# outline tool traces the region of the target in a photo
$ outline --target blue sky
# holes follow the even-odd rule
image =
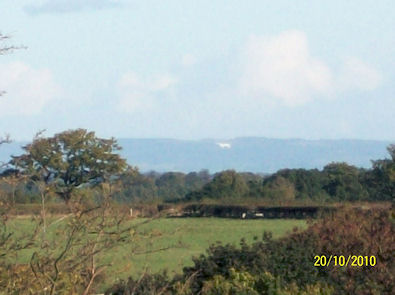
[[[47,129],[47,134],[80,127],[96,131],[100,136],[131,137],[166,137],[184,139],[217,138],[230,138],[242,136],[260,136],[282,138],[349,138],[395,140],[395,4],[391,1],[319,1],[185,0],[181,1],[87,0],[1,0],[0,5],[0,32],[13,36],[10,42],[16,45],[23,44],[29,48],[0,57],[0,88],[8,92],[0,98],[0,134],[8,133],[16,140],[29,140],[38,130]]]

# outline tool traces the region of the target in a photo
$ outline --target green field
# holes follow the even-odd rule
[[[103,262],[111,264],[106,273],[106,281],[104,285],[112,284],[118,279],[137,275],[145,270],[152,272],[156,272],[167,269],[170,275],[181,272],[184,266],[192,265],[192,257],[204,253],[208,246],[218,241],[225,243],[233,243],[237,245],[242,237],[248,242],[252,242],[255,237],[261,238],[264,231],[272,231],[274,238],[285,235],[295,227],[306,228],[306,222],[302,220],[264,220],[251,220],[208,218],[160,218],[139,226],[139,231],[143,233],[133,244],[121,246],[103,255]],[[14,219],[12,225],[18,232],[29,230],[33,227],[29,219]],[[30,260],[31,250],[18,257],[18,263],[26,263]],[[142,219],[129,221],[141,223]],[[152,253],[142,253],[147,251]]]

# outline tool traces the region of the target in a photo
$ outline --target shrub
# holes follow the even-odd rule
[[[312,221],[308,229],[301,232],[296,229],[287,237],[277,240],[273,240],[270,233],[264,233],[262,240],[249,245],[242,239],[239,247],[229,244],[225,245],[218,243],[209,247],[206,254],[193,259],[194,265],[190,267],[185,267],[182,275],[171,280],[162,274],[144,276],[136,281],[132,279],[115,287],[113,294],[166,294],[189,295],[193,294],[212,295],[220,294],[229,295],[237,294],[302,295],[354,294],[358,295],[377,294],[395,294],[395,267],[394,263],[395,243],[395,224],[389,210],[362,210],[349,209],[327,215],[318,221]],[[315,255],[343,255],[347,257],[351,255],[376,256],[377,262],[376,266],[342,267],[331,265],[327,267],[314,267]]]
[[[215,276],[221,276],[226,280],[232,277],[230,269],[249,272],[252,276],[257,276],[264,272],[270,273],[274,276],[281,278],[285,286],[297,285],[307,290],[308,286],[327,283],[332,286],[337,294],[395,294],[395,267],[394,263],[395,241],[395,227],[388,211],[380,210],[353,210],[349,209],[338,213],[311,224],[305,232],[295,232],[289,236],[278,240],[272,240],[270,236],[266,234],[263,240],[248,246],[243,240],[240,248],[230,245],[217,244],[209,248],[207,254],[194,259],[194,266],[184,269],[184,278],[188,277],[193,273],[197,273],[191,285],[193,293],[201,292],[207,281],[213,281]],[[347,257],[351,255],[374,255],[377,259],[377,264],[372,267],[341,267],[332,265],[328,267],[314,267],[314,255],[343,255]]]
[[[156,274],[145,273],[137,279],[129,278],[128,281],[122,281],[116,284],[108,290],[107,290],[105,294],[120,295],[135,295],[158,294],[169,294],[170,288],[170,281],[168,277],[166,272],[162,273]]]

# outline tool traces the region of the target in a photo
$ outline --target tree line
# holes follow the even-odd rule
[[[249,173],[238,173],[233,170],[224,171],[215,175],[213,179],[199,190],[187,194],[185,198],[189,200],[218,199],[232,198],[237,199],[264,199],[270,201],[280,201],[291,202],[297,200],[307,200],[321,202],[364,201],[393,201],[395,197],[395,145],[391,145],[387,148],[391,158],[380,160],[372,161],[372,168],[366,169],[356,167],[343,162],[339,163],[330,163],[321,170],[315,169],[284,169],[265,177]]]
[[[44,188],[51,187],[53,201],[69,201],[74,190],[87,191],[99,183],[108,180],[114,184],[114,200],[120,203],[141,202],[185,202],[209,200],[214,201],[225,200],[229,202],[248,202],[254,200],[278,203],[298,201],[325,202],[360,201],[393,201],[395,193],[395,144],[388,147],[390,158],[372,161],[372,167],[368,169],[359,168],[345,163],[330,163],[321,170],[315,169],[283,169],[271,175],[257,174],[227,170],[212,175],[206,170],[188,173],[174,172],[159,173],[154,171],[142,174],[137,167],[129,166],[117,153],[121,148],[114,139],[104,139],[96,137],[95,133],[82,129],[64,131],[51,137],[45,137],[38,133],[31,143],[23,147],[25,154],[13,156],[0,176],[0,187],[11,195],[15,203],[31,203],[40,202]]]

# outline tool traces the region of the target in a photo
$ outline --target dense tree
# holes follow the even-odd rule
[[[25,154],[13,157],[11,164],[22,171],[25,174],[31,175],[33,180],[41,180],[47,185],[52,184],[55,192],[68,203],[75,189],[88,184],[97,184],[122,171],[126,168],[126,162],[115,152],[121,149],[117,144],[115,139],[104,139],[96,137],[95,132],[89,132],[84,129],[78,129],[76,130],[71,130],[56,134],[52,137],[42,137],[40,134],[35,137],[32,143],[23,147]]]
[[[165,200],[176,200],[184,198],[185,194],[187,193],[187,189],[185,183],[185,174],[177,172],[168,172],[163,174],[157,179],[155,183],[158,189],[158,193],[161,197],[161,199]]]
[[[102,258],[104,252],[110,253],[116,247],[126,244],[130,245],[137,234],[135,230],[136,224],[126,224],[125,215],[112,205],[113,191],[110,186],[119,179],[113,175],[123,170],[126,164],[115,151],[119,149],[114,139],[98,139],[94,133],[79,129],[64,132],[49,138],[44,138],[39,135],[28,145],[24,147],[25,154],[13,158],[10,164],[15,166],[2,174],[3,179],[23,175],[30,179],[29,184],[33,183],[42,195],[42,210],[40,215],[33,214],[28,231],[12,225],[14,198],[10,201],[0,192],[0,294],[90,294],[97,293],[94,289],[99,284],[108,265]],[[100,184],[94,188],[101,196],[101,203],[87,202],[85,197],[92,189],[80,189],[73,202],[69,203],[67,215],[46,220],[47,209],[44,203],[48,189],[50,186],[67,202],[76,188],[80,188],[87,184]],[[27,255],[28,264],[15,263],[22,252]],[[64,220],[61,226],[55,225]]]
[[[317,169],[305,170],[307,169],[283,169],[275,173],[285,178],[293,184],[295,189],[295,199],[306,199],[319,200],[325,199],[325,194],[323,190],[323,186],[326,182],[325,176]],[[265,179],[265,183],[270,182],[271,178]]]
[[[208,171],[209,170],[202,170],[198,172],[192,172],[188,173],[185,177],[185,184],[186,186],[188,191],[192,191],[200,189],[206,184],[210,181],[211,177]]]
[[[187,199],[194,199],[213,198],[217,199],[226,198],[238,198],[246,196],[248,194],[249,190],[248,186],[244,178],[234,170],[226,170],[215,175],[211,182],[207,183],[201,190],[191,193],[187,195]]]
[[[327,184],[323,187],[326,192],[335,200],[344,201],[365,200],[368,198],[368,194],[360,182],[359,175],[361,171],[357,168],[346,163],[332,163],[324,166],[323,172],[327,179]]]
[[[389,145],[387,149],[392,159],[392,162],[395,162],[395,144],[390,144],[392,145]]]
[[[120,175],[120,180],[121,190],[117,196],[117,200],[121,202],[151,201],[158,198],[158,192],[157,188],[155,184],[155,178],[140,173],[138,169],[133,167],[129,167],[126,171]]]
[[[284,202],[302,201],[325,202],[354,201],[364,200],[369,201],[395,200],[395,145],[390,145],[388,149],[391,158],[373,161],[373,169],[363,169],[344,163],[330,163],[321,170],[315,169],[283,169],[271,175],[262,175],[245,172],[239,173],[233,170],[223,171],[211,176],[206,170],[186,174],[178,172],[157,173],[159,172],[140,173],[136,167],[129,167],[129,169],[123,169],[119,177],[121,188],[116,195],[116,200],[123,202],[149,202],[153,201],[178,202],[185,200],[220,199],[227,199],[231,202],[238,198],[242,198],[242,202],[254,202],[254,199],[261,199],[265,202],[273,202],[277,204]],[[58,173],[49,173],[46,169],[50,166],[49,162],[57,162],[56,156],[63,153],[62,149],[56,152],[48,152],[56,145],[47,138],[38,137],[34,142],[40,144],[31,145],[27,147],[32,151],[31,155],[37,158],[41,157],[43,165],[35,165],[35,169],[30,169],[31,174],[36,176],[31,179],[43,181],[47,185],[56,184],[57,193],[61,195],[70,193],[66,191],[64,176]],[[82,186],[87,183],[91,184],[104,180],[96,174],[92,176],[94,170],[88,169],[90,175],[83,174],[87,177],[92,177],[86,182],[77,180],[71,188]],[[28,157],[15,157],[13,162],[17,165],[24,162]],[[37,189],[37,185],[24,188],[24,192],[34,193]],[[14,174],[14,169],[3,171],[2,175],[7,177],[9,173]],[[21,169],[27,173],[27,167],[33,167],[32,162]],[[64,170],[63,164],[55,163]],[[65,154],[60,162],[65,161]],[[69,176],[75,175],[74,170]],[[49,170],[54,172],[54,168]]]
[[[395,201],[395,145],[391,144],[387,149],[392,159],[387,159],[377,160],[372,162],[373,168],[364,175],[363,183],[368,191],[369,191],[370,199],[375,200],[382,200]]]
[[[201,189],[196,190],[186,195],[186,200],[200,200],[206,198],[217,199],[233,197],[240,197],[261,198],[271,202],[299,200],[309,200],[317,202],[340,201],[395,201],[395,145],[390,145],[387,150],[392,158],[374,161],[372,169],[363,169],[344,163],[331,163],[325,166],[321,171],[317,169],[283,169],[269,176],[265,176],[249,173],[237,173],[231,170],[217,173],[212,180]]]
[[[122,188],[117,196],[117,200],[124,202],[142,202],[161,201],[172,202],[182,200],[189,192],[201,189],[209,180],[210,176],[207,171],[193,172],[186,174],[178,172],[169,172],[161,174],[152,171],[144,174],[140,173],[137,168],[130,168],[120,175],[120,181]]]
[[[287,179],[280,175],[276,175],[272,180],[273,181],[268,182],[264,189],[264,196],[272,200],[287,201],[291,201],[295,199],[295,188],[294,184]]]

